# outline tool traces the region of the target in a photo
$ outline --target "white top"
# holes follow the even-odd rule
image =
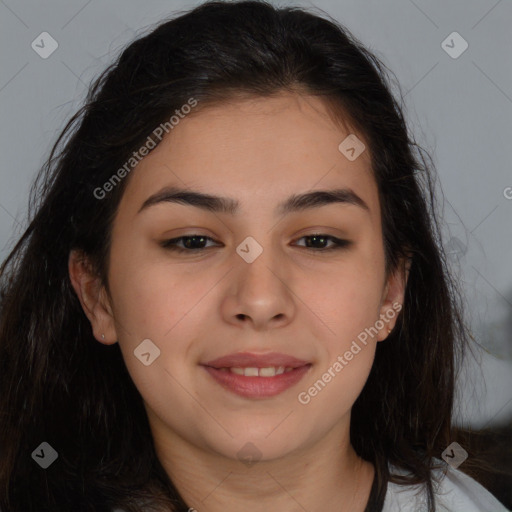
[[[434,470],[434,476],[439,477],[439,485],[433,484],[435,495],[436,512],[510,512],[488,491],[472,478],[462,472],[447,465],[445,470]],[[426,491],[421,484],[413,485],[402,485],[389,482],[382,512],[427,512],[427,500]],[[390,468],[391,472],[397,474],[404,474],[394,468]]]

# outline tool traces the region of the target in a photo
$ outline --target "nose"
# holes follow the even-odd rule
[[[223,313],[227,321],[238,326],[248,325],[254,330],[261,331],[286,325],[292,321],[296,310],[295,302],[296,298],[293,292],[293,281],[290,270],[286,270],[284,266],[279,264],[276,256],[272,256],[270,250],[263,250],[260,256],[250,264],[242,260],[230,275],[231,283],[224,305]]]

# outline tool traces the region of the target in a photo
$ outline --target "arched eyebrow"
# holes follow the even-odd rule
[[[163,188],[146,199],[140,208],[138,213],[154,205],[162,203],[176,203],[196,207],[207,211],[232,215],[238,214],[240,209],[240,203],[232,198],[213,195],[197,191],[172,186]],[[292,195],[277,206],[275,215],[284,215],[309,209],[316,208],[335,203],[353,205],[361,208],[369,213],[370,209],[364,200],[349,188],[327,190],[318,190]]]

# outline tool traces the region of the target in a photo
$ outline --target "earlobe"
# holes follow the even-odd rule
[[[100,277],[93,271],[92,266],[85,255],[81,251],[71,250],[68,262],[68,270],[71,283],[79,300],[83,310],[91,325],[95,339],[104,344],[112,344],[116,342],[117,338],[112,311],[109,299],[106,294],[105,288]]]

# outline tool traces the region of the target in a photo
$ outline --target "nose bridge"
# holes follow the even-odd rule
[[[279,250],[277,247],[272,247],[272,243],[271,236],[267,236],[259,235],[258,237],[262,242],[261,244],[255,237],[249,236],[244,239],[238,246],[236,250],[243,261],[240,267],[241,271],[241,283],[251,284],[251,288],[264,289],[275,285],[274,281],[277,280],[281,284],[276,275],[276,269],[279,265],[277,264],[279,256],[278,254]]]

